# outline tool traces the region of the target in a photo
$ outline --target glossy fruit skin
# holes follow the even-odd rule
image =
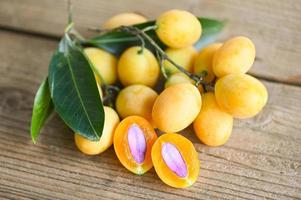
[[[106,84],[114,84],[117,79],[117,61],[116,57],[112,54],[100,49],[92,47],[89,47],[84,49],[84,51],[87,56],[92,64],[93,64],[95,76],[97,81],[100,85],[105,84],[103,83],[102,82],[102,78],[105,83]],[[101,77],[98,76],[100,75]]]
[[[256,50],[255,52],[255,47],[253,43],[248,37],[239,36],[228,40],[223,44],[215,54],[213,60],[213,70],[214,74],[218,77],[222,77],[229,74],[242,74],[247,72],[252,66],[255,60]]]
[[[104,29],[113,29],[122,26],[128,26],[137,24],[146,22],[147,20],[147,18],[137,13],[132,12],[128,12],[126,13],[121,13],[112,17],[105,22],[103,26]]]
[[[160,73],[159,65],[155,57],[149,50],[145,48],[141,54],[137,53],[142,49],[138,46],[134,46],[136,47],[131,47],[124,51],[119,60],[118,65],[118,76],[122,84],[125,86],[136,84],[140,84],[152,87],[155,85],[159,77]]]
[[[186,70],[186,71],[191,72],[193,71],[193,66],[194,60],[197,54],[197,53],[196,49],[192,46],[187,46],[189,47],[179,48],[167,48],[165,51],[165,52],[170,59],[171,59]],[[178,72],[179,72],[179,70],[167,60],[164,60],[163,65],[167,73],[172,74]]]
[[[153,167],[151,156],[151,150],[154,143],[157,138],[157,135],[152,126],[147,120],[139,116],[129,116],[121,121],[115,131],[114,138],[114,146],[115,152],[119,160],[124,167],[135,174],[141,175],[143,174]],[[135,161],[131,153],[129,148],[127,136],[129,127],[133,124],[137,124],[143,130],[147,145],[145,156],[145,160],[140,164]]]
[[[201,24],[195,16],[189,12],[182,10],[170,10],[160,15],[156,21],[156,25],[159,27],[155,30],[160,40],[168,46],[174,48],[181,48],[193,45],[201,36],[202,30]]]
[[[193,80],[191,79],[183,73],[182,72],[178,72],[173,74],[166,80],[164,87],[165,85],[165,88],[178,84],[183,83],[189,83],[193,84]]]
[[[152,112],[152,117],[155,124],[161,131],[166,132],[177,132],[182,130],[189,126],[194,120],[197,116],[201,108],[202,101],[200,93],[196,87],[189,83],[183,83],[181,84],[177,84],[169,87],[164,90],[157,98],[154,104]]]
[[[105,118],[104,127],[102,135],[99,141],[91,141],[85,138],[80,135],[75,133],[74,135],[75,143],[79,150],[83,153],[87,155],[95,155],[99,154],[103,152],[111,146],[113,142],[114,133],[116,128],[119,123],[120,122],[119,117],[115,110],[109,107],[105,106],[104,105]]]
[[[156,98],[157,98],[158,94],[152,89],[151,88],[144,85],[131,85],[121,90],[117,97],[116,102],[116,109],[120,116],[123,118],[133,115],[137,115],[142,117],[149,121],[152,125],[152,108]]]
[[[195,120],[193,124],[194,131],[198,138],[205,144],[209,146],[219,146],[225,144],[228,140],[231,134],[233,125],[233,117],[229,114],[222,110],[217,103],[214,93],[209,92],[202,95],[202,107],[200,112],[198,116]]]
[[[156,141],[153,146],[151,154],[153,164],[156,172],[161,180],[166,184],[172,187],[179,188],[185,188],[190,186],[195,183],[198,177],[200,169],[200,162],[198,158],[198,154],[195,149],[192,143],[182,135],[174,133],[167,133],[160,136]],[[176,146],[185,162],[187,166],[188,173],[186,177],[182,178],[172,171],[168,167],[162,157],[161,149],[162,151],[162,145],[166,142],[171,143]]]
[[[254,116],[260,112],[267,102],[268,98],[268,94],[267,90],[263,84],[258,80],[250,75],[244,74],[231,74],[219,79],[216,83],[215,88],[215,94],[217,102],[221,108],[236,118],[249,118]]]
[[[215,76],[213,72],[212,66],[213,62],[213,58],[218,49],[222,46],[222,43],[213,43],[202,49],[198,54],[195,59],[194,66],[194,73],[197,74],[202,73],[200,72],[205,71],[207,72],[207,76],[205,78],[205,82],[208,83],[214,80]]]
[[[173,74],[166,80],[164,87],[166,88],[177,84],[186,83],[194,84],[194,81],[187,76],[183,73],[182,72],[178,72]],[[203,93],[204,89],[203,91],[203,86],[200,84],[198,87],[199,92],[202,93]]]

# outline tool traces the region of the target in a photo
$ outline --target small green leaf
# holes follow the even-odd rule
[[[99,140],[102,134],[104,123],[104,112],[103,107],[91,65],[81,48],[77,46],[67,33],[66,33],[53,56],[49,68],[49,81],[50,91],[55,109],[59,115],[70,128],[75,132],[90,140]]]
[[[36,143],[36,140],[39,134],[41,129],[48,118],[53,111],[53,105],[50,94],[48,82],[48,81],[47,77],[40,85],[35,97],[34,102],[32,115],[31,124],[31,137],[33,142]]]
[[[111,32],[105,33],[95,37],[87,41],[84,45],[89,45],[101,48],[117,56],[121,54],[124,50],[131,46],[137,45],[141,45],[139,38],[131,34],[117,31],[113,31]],[[203,33],[199,41],[195,45],[197,49],[199,49],[208,44],[214,41],[218,35],[222,30],[224,26],[224,22],[212,19],[204,18],[198,18],[202,25],[202,29]],[[146,32],[163,50],[167,47],[159,40],[154,30],[151,30]],[[134,25],[141,30],[147,27],[155,25],[155,21],[150,21],[145,23]],[[153,48],[146,42],[146,47],[152,50]]]
[[[220,32],[223,30],[225,23],[224,21],[220,21],[212,19],[206,18],[199,18],[200,21],[202,25],[202,35],[199,41],[196,42],[194,46],[199,50],[206,46],[215,41]]]

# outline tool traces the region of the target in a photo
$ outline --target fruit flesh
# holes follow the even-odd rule
[[[142,48],[138,46],[134,46],[136,47],[131,47],[126,50],[121,56],[118,63],[118,75],[121,83],[125,86],[136,84],[140,84],[152,87],[155,85],[159,77],[160,72],[159,65],[155,57],[149,50],[145,48],[142,53],[138,53]]]
[[[195,149],[193,145],[189,140],[182,136],[178,134],[172,133],[166,133],[158,138],[153,146],[152,150],[151,155],[155,170],[161,180],[168,185],[172,187],[179,188],[183,188],[188,187],[195,183],[198,177],[200,168],[200,163],[198,158],[198,154]],[[166,144],[170,144],[174,146],[178,151],[180,153],[186,167],[186,171],[184,170],[176,171],[172,168],[172,164],[175,163],[178,165],[177,168],[182,167],[180,168],[185,169],[178,164],[183,163],[179,160],[179,156],[174,156],[175,152],[174,151],[170,151],[174,160],[173,163],[168,163],[166,159],[163,158],[167,156],[162,155],[162,149]]]
[[[222,77],[229,74],[242,74],[247,72],[252,66],[255,60],[255,46],[251,40],[242,36],[238,36],[240,37],[235,37],[228,40],[221,46],[215,54],[213,60],[213,70],[214,74],[218,77]]]
[[[198,55],[196,56],[194,66],[194,73],[197,74],[201,73],[204,71],[208,72],[207,73],[207,75],[205,78],[206,83],[208,83],[214,80],[215,76],[212,68],[213,58],[218,49],[222,46],[222,43],[214,43],[210,45],[209,45],[200,51]]]
[[[205,144],[209,146],[219,146],[225,144],[229,138],[231,134],[233,125],[233,117],[229,114],[222,110],[217,103],[215,97],[214,93],[209,92],[202,95],[202,108],[198,116],[193,123],[194,131],[198,138]]]
[[[120,122],[118,126],[115,131],[114,140],[114,148],[117,156],[122,165],[130,171],[134,173],[139,175],[143,174],[153,167],[151,159],[151,149],[153,144],[157,138],[156,133],[151,125],[148,121],[141,117],[137,116],[129,116]],[[146,149],[144,159],[141,163],[138,163],[131,151],[129,144],[128,138],[129,130],[133,125],[138,126],[144,135],[145,140],[146,144]]]
[[[154,104],[152,112],[152,117],[155,124],[161,131],[166,132],[177,132],[182,130],[189,126],[197,116],[201,108],[202,101],[201,96],[197,88],[191,84],[187,83],[183,83],[181,84],[177,84],[167,88],[158,96]]]
[[[75,143],[79,150],[83,153],[87,155],[96,155],[101,153],[107,149],[112,145],[114,136],[114,132],[116,128],[120,121],[119,120],[118,114],[111,108],[106,106],[104,106],[105,118],[104,126],[102,135],[99,141],[91,141],[76,133],[74,135]]]
[[[111,54],[103,50],[97,48],[91,47],[89,47],[84,49],[84,51],[87,56],[93,65],[93,68],[97,82],[101,85],[104,84],[114,84],[117,78],[117,60],[114,55]],[[106,83],[102,83],[103,80]]]
[[[249,118],[254,116],[259,113],[267,102],[268,98],[268,93],[264,85],[260,81],[253,77],[249,75],[243,74],[230,74],[218,80],[215,86],[215,90],[216,98],[217,102],[221,108],[236,118]]]
[[[121,13],[112,17],[105,22],[103,26],[104,29],[113,29],[119,27],[123,25],[124,26],[128,26],[137,24],[146,22],[147,20],[147,18],[137,13],[131,12],[127,12],[129,13]]]
[[[196,49],[192,46],[188,46],[188,47],[177,49],[179,48],[169,48],[165,50],[165,52],[169,58],[173,60],[176,63],[185,69],[186,71],[191,72],[193,71],[193,65],[195,57],[197,54],[197,53]],[[167,73],[172,74],[178,72],[180,71],[172,64],[169,61],[165,60],[164,59],[163,65]]]
[[[151,124],[153,124],[152,119],[152,108],[156,98],[158,96],[156,92],[152,89],[144,85],[131,85],[121,90],[117,97],[116,103],[116,107],[117,111],[121,117],[122,118],[133,115],[137,115],[143,117],[148,120]]]
[[[156,25],[159,27],[156,30],[156,32],[161,41],[170,47],[175,48],[181,48],[193,45],[200,37],[202,32],[202,28],[200,23],[196,17],[190,13],[186,11],[182,10],[170,10],[160,15],[156,21]]]

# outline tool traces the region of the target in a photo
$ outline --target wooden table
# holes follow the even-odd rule
[[[173,8],[187,9],[199,16],[204,16],[228,20],[228,25],[219,39],[222,41],[234,35],[247,35],[255,42],[258,58],[250,73],[263,81],[269,92],[269,101],[264,110],[254,118],[247,120],[235,120],[235,127],[228,143],[222,147],[212,148],[202,145],[193,134],[184,134],[194,142],[201,161],[201,172],[196,185],[187,189],[173,189],[163,184],[153,170],[142,176],[134,175],[121,166],[112,148],[98,156],[91,157],[81,154],[74,145],[72,132],[56,117],[52,118],[43,131],[36,145],[32,143],[29,134],[29,128],[34,94],[40,82],[46,75],[50,58],[66,25],[67,11],[67,2],[62,0],[0,0],[0,176],[0,199],[149,199],[301,199],[301,4],[300,0],[254,0],[250,1],[238,0],[166,0],[162,1],[124,0],[73,0],[76,26],[84,35],[90,35],[86,28],[98,26],[110,16],[123,11],[138,11],[151,18],[158,16],[162,11]]]

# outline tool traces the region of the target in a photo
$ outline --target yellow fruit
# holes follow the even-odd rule
[[[229,138],[231,134],[233,125],[233,117],[229,114],[222,110],[218,105],[216,101],[214,93],[208,92],[203,95],[202,102],[202,107],[200,112],[198,116],[195,120],[193,124],[194,129],[195,133],[200,140],[205,144],[209,146],[219,146],[225,144]]]
[[[193,84],[193,80],[191,79],[183,73],[182,72],[178,72],[173,74],[166,80],[165,84],[165,88],[178,84],[183,83],[189,83]]]
[[[104,23],[103,28],[106,29],[113,29],[119,27],[123,25],[124,26],[128,26],[136,24],[143,23],[147,21],[147,18],[139,14],[133,12],[130,12],[126,13],[122,13],[114,16],[109,19]]]
[[[158,96],[153,106],[152,115],[153,120],[155,124],[161,131],[166,132],[176,132],[180,131],[184,129],[192,123],[197,116],[201,108],[202,102],[200,93],[196,87],[189,83],[183,83],[181,84],[177,84],[167,88]]]
[[[181,48],[193,45],[197,40],[201,37],[202,29],[201,25],[199,21],[194,15],[189,12],[182,10],[171,10],[164,13],[156,19],[156,25],[159,27],[155,30],[160,40],[168,46],[174,48]]]
[[[228,74],[239,74],[246,73],[252,66],[254,62],[256,53],[255,51],[255,47],[252,41],[249,39],[245,37],[241,36],[239,36],[226,41],[219,49],[214,56],[213,63],[213,70],[214,74],[218,77],[222,77]]]
[[[100,84],[112,84],[116,81],[117,77],[117,61],[114,55],[111,54],[103,50],[96,48],[88,47],[90,48],[85,48],[84,51],[89,59],[93,65],[97,82]],[[102,78],[105,83],[102,83],[102,82],[101,78]],[[97,75],[99,74],[101,77]]]
[[[126,118],[124,117],[135,115],[143,117],[151,123],[152,121],[152,108],[156,98],[158,96],[156,92],[152,89],[146,86],[142,85],[132,85],[123,89],[118,95],[116,102],[116,107],[117,111],[121,117],[122,118]]]
[[[79,150],[83,153],[89,155],[94,155],[99,154],[106,150],[107,149],[112,145],[114,136],[114,132],[116,128],[120,121],[117,113],[112,108],[105,106],[104,105],[105,119],[104,126],[103,130],[102,135],[99,141],[91,141],[87,139],[76,133],[74,135],[75,143]]]
[[[243,74],[230,74],[218,80],[215,86],[215,91],[216,99],[220,107],[227,112],[233,116],[237,118],[249,118],[254,116],[261,111],[264,106],[267,102],[268,97],[268,93],[264,85],[260,81],[253,77],[249,75]]]
[[[194,66],[194,72],[195,74],[199,74],[205,71],[207,72],[207,76],[205,78],[206,83],[212,82],[215,77],[214,72],[213,74],[212,66],[213,58],[216,52],[222,45],[222,43],[214,43],[210,45],[209,45],[200,51],[198,55],[196,56]]]
[[[170,58],[175,62],[186,70],[186,71],[191,72],[193,71],[193,65],[195,57],[197,54],[197,53],[196,49],[192,46],[188,46],[188,47],[177,49],[173,48],[169,48],[165,50],[165,52],[169,58]],[[163,65],[166,71],[171,74],[178,72],[179,72],[179,70],[167,60],[164,60],[164,61]]]
[[[134,46],[136,47],[131,47],[126,50],[121,56],[118,63],[118,75],[122,84],[125,86],[136,84],[140,84],[152,87],[155,85],[159,77],[160,72],[159,65],[155,57],[148,49],[144,49],[142,53],[138,53],[142,48],[138,46]]]
[[[194,84],[194,81],[187,76],[183,73],[182,72],[178,72],[173,74],[166,80],[164,87],[165,85],[165,88],[178,84],[183,83],[189,83]],[[203,93],[203,89],[202,85],[199,85],[198,88],[200,93]]]

